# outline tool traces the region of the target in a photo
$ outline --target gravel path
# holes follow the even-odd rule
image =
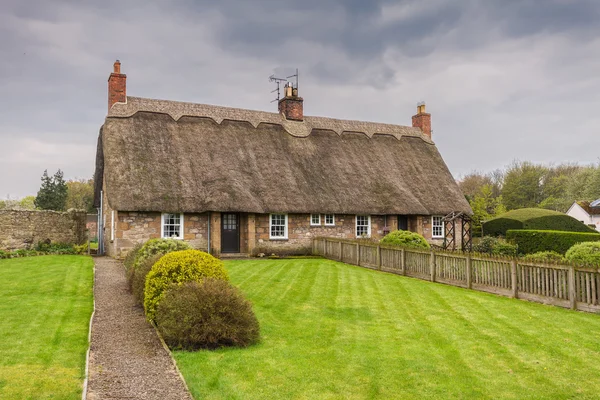
[[[175,399],[192,399],[175,368],[169,355],[162,345],[152,326],[146,322],[142,308],[136,305],[127,287],[124,268],[121,263],[107,257],[97,257],[95,261],[95,287],[94,291],[96,306],[95,316],[93,320],[89,367],[89,379],[87,395],[88,400],[113,399],[158,399],[162,400]]]

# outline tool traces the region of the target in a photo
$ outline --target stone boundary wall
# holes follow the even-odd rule
[[[59,212],[51,211],[15,210],[0,210],[0,250],[11,250],[32,248],[40,242],[64,243],[73,244],[82,244],[87,240],[86,223],[86,213],[82,211]]]

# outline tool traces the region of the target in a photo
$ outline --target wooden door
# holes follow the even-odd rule
[[[235,213],[222,213],[221,224],[221,253],[239,253],[240,249],[240,241],[239,218],[239,214]]]

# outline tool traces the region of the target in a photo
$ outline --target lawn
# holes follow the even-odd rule
[[[464,399],[470,398],[539,399],[574,399],[597,398],[600,391],[600,316],[571,311],[368,270],[327,260],[312,259],[270,260],[227,261],[226,265],[232,280],[252,301],[261,325],[262,343],[246,349],[173,353],[195,399]]]
[[[88,335],[89,321],[93,308],[93,262],[90,257],[78,256],[41,256],[24,258],[0,260],[0,399],[76,399],[81,398],[85,364],[85,355],[88,345]]]

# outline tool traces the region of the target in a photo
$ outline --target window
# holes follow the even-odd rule
[[[366,237],[370,237],[371,225],[371,220],[370,216],[361,215],[357,215],[356,218],[356,236],[357,238]]]
[[[162,238],[166,238],[183,239],[183,223],[184,219],[182,214],[162,213],[161,236]]]
[[[270,239],[288,239],[288,218],[287,214],[270,214]]]
[[[443,217],[441,216],[432,216],[432,237],[435,238],[443,238],[444,236],[444,226]]]
[[[311,226],[319,226],[321,225],[320,214],[311,214],[311,218],[310,223]]]
[[[324,218],[325,220],[325,225],[328,226],[333,226],[335,225],[335,221],[334,214],[325,214]]]

